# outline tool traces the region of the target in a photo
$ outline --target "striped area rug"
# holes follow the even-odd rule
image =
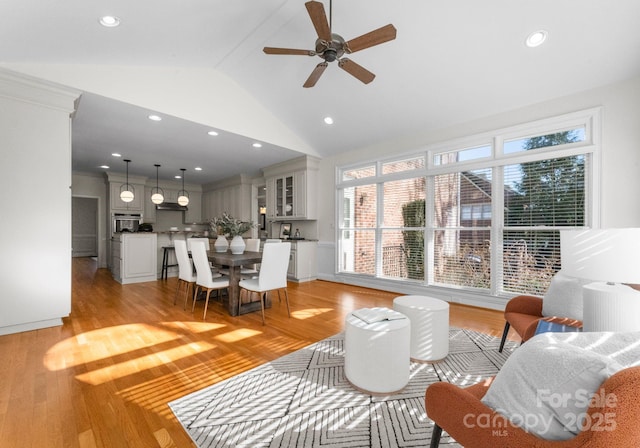
[[[469,330],[451,328],[450,333],[450,352],[445,359],[437,363],[411,363],[409,384],[398,394],[386,396],[373,396],[355,390],[347,381],[344,374],[343,334],[338,334],[266,364],[169,403],[170,408],[198,447],[364,447],[375,448],[398,447],[428,447],[433,425],[426,415],[424,404],[424,394],[428,385],[438,381],[446,381],[463,386],[473,384],[486,377],[495,375],[517,344],[509,341],[502,353],[498,353],[499,339]],[[460,447],[444,432],[440,446]]]

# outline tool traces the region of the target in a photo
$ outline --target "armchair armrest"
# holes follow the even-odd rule
[[[508,313],[515,313],[526,314],[534,316],[542,317],[542,310],[543,300],[541,297],[526,295],[520,295],[512,298],[508,301],[504,311],[505,315]]]

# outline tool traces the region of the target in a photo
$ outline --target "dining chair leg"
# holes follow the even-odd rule
[[[285,298],[288,314],[289,317],[291,317],[289,302],[288,297],[288,293],[286,287],[284,290]]]
[[[176,305],[177,301],[178,294],[181,288],[181,279],[178,279],[176,287],[176,290],[174,296],[174,305]]]
[[[193,297],[192,312],[193,313],[195,309],[195,307],[197,295],[199,291],[200,286],[196,284]]]
[[[264,305],[266,300],[267,294],[267,292],[264,292],[260,294],[261,311],[262,315],[262,324],[265,325],[265,324]]]
[[[190,293],[192,289],[194,286],[194,284],[190,282],[187,282],[184,295],[184,303],[183,308],[186,312],[186,308],[188,301],[189,296],[190,298]]]
[[[203,321],[206,317],[206,314],[208,306],[210,295],[212,289],[207,289],[206,299],[205,303],[203,317]]]

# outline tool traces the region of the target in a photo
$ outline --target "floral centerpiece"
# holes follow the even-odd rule
[[[210,227],[214,233],[232,237],[239,236],[256,226],[253,222],[247,222],[237,219],[225,212],[219,217],[215,217],[209,220]]]
[[[245,233],[256,225],[252,222],[247,222],[237,219],[225,212],[221,215],[223,216],[213,218],[209,220],[210,227],[214,233],[219,235],[218,239],[215,244],[216,251],[221,252],[225,252],[228,246],[233,254],[243,253],[245,247],[245,243],[241,235]],[[227,244],[226,237],[232,237],[231,244]]]

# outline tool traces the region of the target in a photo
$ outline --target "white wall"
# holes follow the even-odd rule
[[[636,196],[640,191],[640,77],[623,82],[538,104],[434,132],[402,137],[394,141],[385,142],[366,148],[362,148],[321,161],[318,185],[327,186],[319,189],[319,278],[335,280],[335,189],[328,186],[334,185],[336,166],[385,157],[418,150],[428,144],[444,141],[594,107],[603,106],[601,178],[599,183],[601,207],[599,219],[601,227],[640,227],[640,202]],[[391,285],[373,280],[367,284],[372,287],[397,288],[398,284]],[[494,305],[501,306],[497,300]]]
[[[0,178],[0,189],[5,195],[4,208],[0,222],[0,247],[2,251],[0,274],[0,335],[62,324],[61,318],[70,314],[71,302],[71,126],[70,114],[75,110],[74,101],[79,97],[79,92],[9,72],[0,69],[0,158],[3,174]]]

